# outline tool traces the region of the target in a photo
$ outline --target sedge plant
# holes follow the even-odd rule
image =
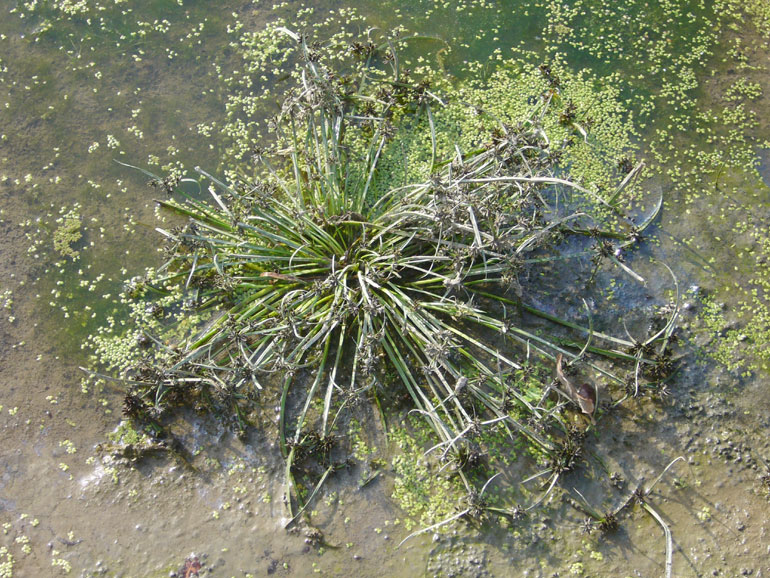
[[[553,366],[557,358],[589,366],[612,383],[624,382],[598,361],[604,357],[636,369],[637,384],[644,370],[660,366],[673,322],[645,343],[606,334],[560,318],[528,302],[524,277],[545,262],[576,260],[599,254],[620,266],[619,272],[639,277],[617,258],[617,250],[635,244],[655,213],[636,227],[620,210],[621,193],[639,170],[621,181],[616,190],[598,193],[573,182],[560,164],[560,144],[550,143],[541,123],[556,94],[545,95],[526,118],[513,125],[499,122],[474,150],[439,150],[435,120],[444,104],[427,82],[414,81],[401,71],[392,44],[359,43],[352,48],[359,62],[345,73],[327,68],[304,37],[283,31],[302,47],[297,80],[274,120],[275,140],[270,149],[254,151],[261,167],[259,177],[242,186],[227,184],[199,169],[212,186],[198,194],[153,176],[171,195],[158,204],[188,220],[182,227],[158,230],[166,237],[168,258],[151,284],[157,289],[176,286],[197,311],[212,311],[211,319],[194,334],[171,346],[156,336],[146,336],[162,353],[129,372],[126,414],[142,417],[189,398],[227,409],[240,428],[246,425],[246,407],[257,391],[273,387],[280,391],[278,438],[285,464],[288,519],[295,519],[339,464],[331,459],[338,425],[359,400],[371,400],[381,413],[388,410],[382,399],[394,390],[404,392],[412,412],[422,417],[437,437],[427,452],[445,462],[468,463],[468,450],[488,427],[503,428],[511,440],[523,439],[546,458],[549,490],[574,464],[580,443],[564,414],[577,404],[549,378],[535,388],[514,377],[527,371],[532,357]],[[400,130],[422,131],[426,155],[424,178],[408,182],[394,178],[383,162]],[[300,492],[296,479],[300,462],[310,455],[323,465],[311,491]],[[554,201],[566,192],[586,199],[597,211],[566,210]],[[550,334],[529,329],[519,320],[526,313],[554,329]],[[457,469],[470,496],[481,496],[472,477]],[[570,253],[562,249],[573,238],[592,246]]]

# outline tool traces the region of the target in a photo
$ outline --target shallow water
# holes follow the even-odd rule
[[[242,65],[227,25],[259,30],[276,13],[256,2],[106,2],[101,19],[60,18],[42,35],[40,13],[4,0],[0,2],[0,232],[0,292],[9,291],[0,326],[0,519],[1,565],[12,555],[14,576],[168,576],[194,552],[212,576],[276,575],[445,576],[662,575],[665,547],[661,527],[639,508],[621,522],[619,531],[604,538],[579,533],[583,514],[559,499],[516,528],[456,528],[442,536],[423,535],[396,549],[406,535],[404,511],[390,498],[394,479],[390,472],[359,490],[359,468],[338,475],[315,507],[311,522],[324,533],[322,548],[307,543],[306,529],[286,533],[281,499],[282,465],[264,428],[255,428],[242,443],[197,415],[185,416],[174,431],[195,458],[191,465],[162,453],[131,468],[110,462],[98,448],[121,420],[118,388],[81,392],[82,366],[89,360],[80,345],[111,313],[110,299],[128,278],[157,262],[153,200],[159,193],[143,185],[146,179],[113,160],[145,166],[153,154],[166,167],[199,165],[222,171],[231,139],[222,134],[228,86],[213,64],[227,71]],[[597,458],[560,484],[609,509],[622,502],[641,480],[652,481],[675,456],[685,456],[657,485],[650,501],[672,528],[676,576],[768,574],[768,495],[759,478],[769,460],[767,401],[768,373],[752,355],[764,345],[746,320],[767,310],[741,313],[742,289],[751,290],[766,252],[770,175],[768,153],[770,102],[766,96],[745,101],[759,121],[739,130],[760,161],[759,174],[729,166],[696,184],[675,178],[676,156],[651,162],[667,169],[648,187],[666,200],[656,233],[645,253],[671,265],[682,289],[701,288],[685,296],[683,359],[665,404],[634,400],[604,423],[589,448]],[[357,6],[373,25],[385,28],[396,23],[431,37],[415,48],[462,78],[464,61],[486,61],[498,46],[507,58],[511,46],[565,53],[574,68],[588,67],[600,75],[621,74],[624,94],[640,122],[641,157],[655,158],[648,144],[663,142],[655,133],[675,116],[738,106],[722,96],[740,78],[748,78],[770,93],[767,40],[748,23],[720,34],[713,58],[692,66],[698,83],[687,95],[694,108],[683,111],[678,95],[660,97],[654,114],[645,111],[645,101],[658,90],[654,48],[667,44],[679,56],[697,47],[692,22],[712,8],[692,2],[665,2],[650,14],[650,54],[638,55],[645,78],[634,79],[634,38],[606,36],[596,2],[569,3],[579,13],[559,28],[559,5],[548,2],[451,3],[367,2]],[[71,244],[81,255],[73,262],[52,249],[57,218],[77,204],[83,238]],[[669,276],[639,256],[637,264],[655,304],[672,288]],[[710,356],[734,330],[748,332],[731,351],[748,362],[732,369]],[[672,139],[673,150],[718,150],[720,142],[683,129]],[[627,35],[636,34],[641,3],[627,2]],[[717,328],[703,317],[705,295],[724,316]],[[622,472],[627,481],[618,491],[607,484],[607,472]],[[331,5],[318,2],[310,20],[323,22]],[[737,37],[742,39],[742,53],[722,62]],[[291,2],[276,12],[292,15],[299,7]],[[595,48],[602,40],[615,49],[611,55]],[[659,23],[678,14],[681,27]],[[738,136],[719,136],[737,150]],[[759,284],[759,305],[767,287]]]

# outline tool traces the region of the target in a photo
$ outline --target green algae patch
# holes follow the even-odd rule
[[[725,303],[712,296],[702,299],[702,308],[699,316],[704,331],[714,338],[707,350],[708,354],[730,370],[741,373],[745,378],[757,371],[770,372],[770,353],[767,346],[770,341],[770,306],[767,301],[767,296],[770,289],[770,274],[764,265],[770,257],[770,242],[762,226],[755,228],[750,224],[740,227],[755,243],[752,255],[759,266],[752,268],[747,284],[734,283],[723,290],[734,293],[734,306],[728,309]]]
[[[406,529],[411,530],[415,525],[426,527],[451,516],[464,494],[464,488],[458,476],[451,478],[445,475],[437,474],[440,465],[430,457],[422,455],[432,438],[429,430],[419,420],[410,419],[405,427],[395,429],[389,433],[389,440],[400,449],[400,453],[392,457],[391,466],[395,476],[392,497],[409,516],[404,522]]]
[[[13,578],[14,560],[14,556],[9,552],[7,547],[3,546],[0,549],[0,578]]]
[[[79,207],[76,206],[66,212],[55,220],[57,227],[53,233],[53,247],[55,251],[63,257],[74,258],[79,255],[79,251],[73,247],[82,237],[82,220],[79,211]]]
[[[763,0],[750,0],[739,3],[743,10],[751,19],[761,36],[766,38],[770,38],[770,5]]]
[[[149,442],[149,438],[144,434],[135,429],[130,422],[125,421],[121,421],[115,431],[106,435],[115,445],[122,446],[135,445]]]

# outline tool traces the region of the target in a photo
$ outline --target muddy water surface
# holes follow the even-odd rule
[[[282,470],[267,424],[239,440],[198,415],[182,416],[174,431],[193,458],[187,461],[160,451],[132,465],[104,449],[122,417],[119,387],[83,388],[84,340],[114,312],[110,301],[125,279],[157,262],[153,199],[159,193],[144,186],[145,178],[115,163],[115,159],[164,171],[199,165],[219,168],[228,154],[227,75],[240,64],[236,26],[257,30],[277,14],[258,2],[104,2],[104,10],[80,14],[76,2],[2,2],[0,6],[0,306],[0,507],[1,576],[182,576],[185,560],[198,556],[201,575],[462,576],[658,576],[664,573],[665,543],[661,526],[639,506],[621,520],[619,530],[603,537],[580,532],[585,515],[560,497],[518,526],[475,529],[460,525],[441,535],[427,534],[395,548],[407,534],[404,511],[390,497],[394,480],[388,472],[359,490],[360,469],[340,474],[311,516],[312,524],[287,533],[281,499]],[[721,33],[702,65],[692,65],[697,85],[688,89],[689,115],[740,108],[756,112],[756,123],[738,119],[735,127],[710,134],[671,130],[671,139],[659,135],[682,106],[679,100],[650,114],[641,95],[654,93],[652,63],[635,85],[631,79],[632,61],[611,58],[596,48],[603,41],[619,50],[631,39],[613,37],[591,13],[592,3],[572,3],[569,18],[556,4],[532,2],[410,3],[359,6],[373,24],[384,27],[398,23],[431,36],[425,48],[428,60],[461,77],[463,61],[481,61],[483,70],[492,70],[498,48],[508,58],[511,45],[565,53],[578,68],[588,66],[601,74],[623,73],[631,111],[640,117],[640,153],[660,169],[656,188],[667,200],[647,255],[666,261],[676,273],[683,293],[681,358],[668,398],[632,400],[603,422],[589,445],[592,460],[561,485],[577,501],[576,488],[599,509],[612,510],[640,484],[653,481],[676,456],[685,457],[656,486],[649,500],[673,531],[675,576],[770,576],[768,489],[761,478],[770,472],[768,376],[761,357],[765,282],[770,173],[767,149],[770,102],[766,96],[725,101],[724,94],[742,78],[770,94],[767,40],[749,19]],[[638,265],[656,305],[670,298],[671,278],[640,256]],[[759,175],[739,159],[675,155],[691,146],[710,154],[723,148],[749,149],[761,163]],[[691,48],[653,26],[647,33],[680,56]],[[677,17],[691,23],[711,8],[683,2]],[[320,23],[330,15],[331,7],[318,3],[309,18]],[[700,177],[677,178],[696,158]],[[68,214],[81,237],[65,235]],[[296,14],[300,6],[289,3],[277,13]],[[609,473],[619,473],[624,480],[609,484]]]

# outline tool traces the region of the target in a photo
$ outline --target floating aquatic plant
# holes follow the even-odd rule
[[[181,324],[186,311],[211,312],[210,320],[192,334],[171,345],[156,335],[138,334],[137,346],[154,349],[141,363],[121,368],[128,385],[124,413],[138,419],[151,419],[169,405],[192,402],[232,417],[238,429],[246,427],[248,410],[260,389],[280,388],[279,442],[286,464],[286,498],[291,520],[297,517],[341,462],[333,459],[340,424],[359,401],[370,400],[384,414],[395,390],[405,392],[413,411],[429,424],[437,439],[427,453],[454,467],[469,495],[468,506],[452,519],[491,512],[513,516],[513,510],[491,506],[483,499],[492,478],[480,481],[469,472],[479,464],[484,431],[501,427],[512,442],[523,438],[547,463],[547,494],[579,458],[583,434],[569,414],[585,413],[584,428],[602,411],[599,384],[574,384],[567,369],[579,363],[621,387],[629,383],[596,360],[606,358],[631,369],[633,394],[648,377],[658,381],[670,363],[666,350],[676,314],[661,330],[643,342],[615,337],[558,317],[530,303],[527,278],[545,263],[610,262],[623,274],[641,280],[623,261],[622,250],[638,242],[657,210],[637,226],[620,210],[622,193],[642,168],[630,165],[615,189],[597,192],[573,182],[560,164],[565,143],[551,143],[542,123],[552,113],[584,140],[587,131],[577,123],[574,103],[561,103],[570,114],[549,109],[560,97],[556,83],[534,104],[530,115],[514,125],[490,119],[495,128],[471,150],[438,150],[435,118],[445,104],[428,82],[409,78],[391,44],[355,43],[351,50],[358,63],[346,72],[325,68],[317,46],[284,29],[302,48],[298,79],[272,123],[277,138],[270,148],[253,151],[262,168],[257,180],[230,186],[198,168],[212,184],[207,191],[190,191],[187,182],[151,176],[153,186],[169,195],[158,204],[188,219],[185,225],[161,232],[167,240],[167,260],[150,281],[130,287],[129,296],[139,300],[154,292],[166,297],[144,307],[144,318],[175,317]],[[425,178],[406,182],[407,168],[393,170],[394,144],[405,130],[426,150]],[[311,491],[300,489],[295,479],[302,462],[312,457],[322,467]],[[558,379],[529,380],[535,362],[558,365]],[[549,330],[532,330],[521,319],[525,315],[540,319]],[[168,293],[178,296],[186,308],[173,311]]]

